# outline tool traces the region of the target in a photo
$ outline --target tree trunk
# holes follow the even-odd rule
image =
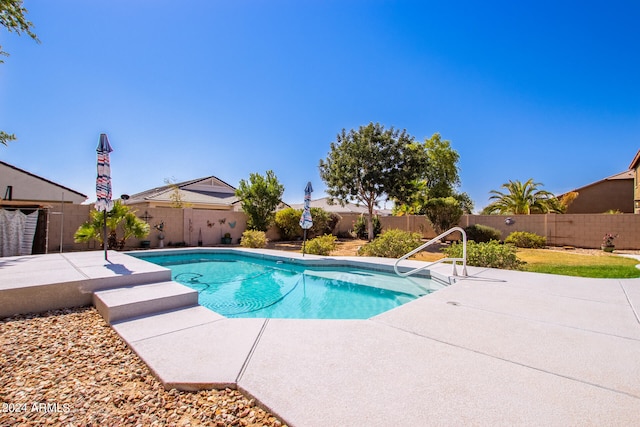
[[[368,204],[368,218],[367,225],[368,237],[367,235],[368,241],[372,241],[374,237],[373,234],[374,234],[373,219],[373,205],[370,201]]]

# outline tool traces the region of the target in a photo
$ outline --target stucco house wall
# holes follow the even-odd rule
[[[633,197],[634,191],[634,185],[633,174],[630,172],[625,172],[625,178],[620,177],[613,179],[609,178],[575,190],[579,193],[578,197],[568,207],[567,214],[604,213],[611,210],[616,210],[622,213],[634,213],[634,207]]]
[[[33,201],[42,203],[59,202],[63,199],[67,203],[80,204],[87,200],[87,196],[83,194],[42,177],[36,175],[7,163],[0,161],[0,198],[7,200],[10,192],[12,201]]]
[[[629,167],[633,174],[633,198],[634,214],[640,214],[640,149],[636,154]]]

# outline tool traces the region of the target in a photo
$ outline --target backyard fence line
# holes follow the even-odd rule
[[[464,215],[457,225],[464,228],[476,224],[492,227],[500,231],[503,239],[515,231],[521,231],[530,232],[545,237],[549,246],[568,246],[584,248],[600,248],[605,234],[611,234],[619,236],[614,240],[616,248],[621,249],[635,250],[640,249],[640,214],[535,214],[533,215]],[[383,230],[396,228],[408,231],[420,233],[425,239],[434,238],[437,234],[425,216],[409,216],[400,217],[384,216],[379,217]],[[336,228],[338,234],[345,233],[353,229],[353,225],[360,214],[341,214],[342,217]]]
[[[458,225],[462,227],[478,224],[492,227],[500,231],[504,240],[512,231],[527,231],[546,237],[549,246],[569,246],[587,248],[600,248],[605,233],[619,236],[614,241],[617,249],[640,249],[640,214],[537,214],[533,215],[464,215]],[[222,244],[222,238],[229,232],[232,244],[237,244],[246,227],[246,216],[243,212],[186,208],[134,208],[137,216],[148,221],[152,231],[146,239],[150,248],[160,247],[159,233],[153,226],[161,222],[165,223],[163,246],[212,246]],[[64,215],[49,215],[48,253],[59,252],[61,240],[64,251],[98,250],[96,242],[85,243],[73,243],[73,236],[78,227],[89,218],[91,205],[64,204]],[[397,229],[419,233],[426,239],[435,237],[436,233],[425,216],[380,216],[382,230]],[[349,235],[360,214],[340,214],[340,219],[333,233],[339,236]],[[142,244],[140,239],[128,239],[127,249],[140,248]],[[279,238],[277,230],[272,228],[267,234],[268,239],[275,240]],[[52,203],[51,212],[61,212],[60,204]],[[65,234],[60,238],[60,230]]]

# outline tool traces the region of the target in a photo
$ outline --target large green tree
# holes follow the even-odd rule
[[[321,177],[327,186],[327,191],[332,201],[336,201],[342,205],[348,202],[352,202],[366,206],[368,211],[367,227],[369,239],[373,237],[373,226],[372,219],[374,210],[383,197],[404,202],[415,192],[414,184],[424,172],[426,164],[426,156],[421,144],[417,143],[405,130],[400,131],[393,128],[387,129],[379,123],[370,123],[365,126],[360,126],[358,130],[342,131],[330,145],[330,151],[326,159],[320,161],[319,167]]]
[[[442,140],[440,133],[434,133],[429,139],[425,139],[423,146],[426,152],[427,162],[424,177],[430,198],[434,198],[449,197],[455,194],[455,190],[460,184],[459,169],[457,165],[460,157],[458,153],[452,148],[449,140]]]
[[[429,138],[425,140],[422,146],[425,152],[426,160],[426,165],[420,176],[412,185],[413,191],[406,199],[404,203],[397,200],[395,209],[397,213],[416,214],[424,214],[424,207],[430,199],[452,197],[459,201],[461,209],[466,212],[472,212],[473,204],[469,196],[465,193],[458,193],[456,188],[460,185],[459,168],[457,164],[459,160],[459,155],[451,146],[450,141],[442,139],[439,133],[435,133]]]
[[[274,221],[276,208],[280,204],[284,190],[284,186],[280,184],[273,171],[270,170],[266,172],[266,177],[256,173],[250,174],[249,181],[241,180],[238,188],[235,193],[241,202],[242,209],[248,215],[247,227],[252,230],[267,231]]]
[[[563,213],[558,199],[552,193],[539,188],[543,184],[534,182],[531,178],[524,183],[518,180],[510,181],[501,185],[507,191],[492,190],[490,198],[493,202],[483,209],[483,214],[520,214],[557,213]]]
[[[460,184],[459,169],[457,165],[460,156],[451,146],[450,141],[442,139],[439,133],[435,133],[423,143],[426,159],[426,166],[421,176],[413,185],[414,191],[403,204],[397,200],[394,209],[394,214],[408,214],[425,215],[438,233],[445,231],[458,223],[463,213],[471,213],[473,209],[473,202],[467,194],[457,192],[457,188]]]
[[[0,25],[6,28],[8,32],[14,32],[20,35],[25,33],[38,42],[39,41],[36,35],[32,30],[33,24],[24,17],[28,12],[26,8],[23,7],[23,0],[0,0]],[[8,142],[16,139],[16,135],[0,131],[0,143],[6,146]],[[0,44],[0,56],[9,56],[9,54],[3,50],[2,46]],[[0,63],[4,62],[1,58]]]

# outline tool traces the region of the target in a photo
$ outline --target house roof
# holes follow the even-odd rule
[[[235,188],[222,180],[214,176],[206,177],[162,186],[131,195],[126,202],[128,205],[146,203],[161,206],[169,206],[175,202],[176,196],[184,203],[198,207],[224,207],[231,208],[238,199],[235,195]]]
[[[628,171],[621,172],[603,179],[583,186],[570,191],[579,192],[584,189],[601,183],[606,181],[623,180],[634,180],[634,174],[632,170],[626,170]],[[564,194],[556,196],[561,198]]]
[[[74,193],[79,196],[83,197],[87,200],[88,196],[84,194],[55,182],[17,167],[3,161],[0,161],[0,165],[1,164],[7,167],[15,170],[32,177],[70,192]]]
[[[634,174],[632,170],[628,170],[611,176],[604,179],[603,181],[612,180],[620,180],[629,179],[633,180],[634,176]]]
[[[368,209],[364,206],[356,205],[351,203],[347,203],[342,207],[339,203],[329,204],[329,197],[319,199],[311,200],[310,206],[313,207],[321,208],[328,212],[341,213],[347,213],[368,214]],[[377,209],[374,211],[381,215],[390,215],[391,211],[386,209]],[[291,204],[290,206],[295,209],[302,209],[305,204],[302,203],[298,204]]]

